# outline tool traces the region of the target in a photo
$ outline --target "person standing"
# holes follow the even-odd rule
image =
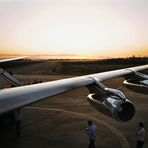
[[[144,144],[144,142],[145,132],[144,125],[141,121],[139,124],[139,127],[137,131],[137,135],[138,139],[137,140],[137,144],[136,148],[142,148]]]
[[[21,127],[22,115],[20,109],[17,109],[15,112],[15,120],[16,124],[15,122],[16,125],[15,130],[15,134],[17,138],[20,137],[21,133]]]
[[[86,131],[89,137],[89,143],[88,148],[96,148],[96,126],[90,119],[88,122],[88,128],[86,128]]]

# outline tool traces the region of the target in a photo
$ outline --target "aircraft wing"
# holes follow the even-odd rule
[[[1,63],[12,61],[23,59],[28,58],[26,57],[18,57],[16,58],[5,59],[1,59],[0,62]]]
[[[127,75],[133,72],[134,71],[138,71],[148,69],[148,65],[143,65],[145,66],[140,66],[111,71],[105,72],[89,75],[82,76],[78,77],[70,78],[59,80],[53,81],[37,84],[30,85],[12,88],[9,88],[0,90],[0,114],[2,114],[15,109],[22,107],[27,105],[41,100],[45,98],[59,94],[70,90],[75,89],[80,87],[89,85],[94,83],[97,81],[101,81],[117,77]]]

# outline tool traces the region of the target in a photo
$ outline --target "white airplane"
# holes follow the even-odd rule
[[[124,82],[126,86],[128,86],[132,87],[134,91],[140,88],[144,94],[148,92],[148,76],[143,74],[137,73],[137,71],[148,69],[148,65],[142,65],[144,66],[140,66],[122,69],[105,72],[88,75],[71,78],[47,82],[38,84],[34,84],[25,86],[20,86],[12,88],[7,88],[0,90],[0,115],[4,115],[8,113],[38,101],[40,101],[46,98],[71,90],[85,86],[87,87],[90,93],[87,98],[90,103],[94,107],[99,111],[102,113],[107,115],[119,121],[124,121],[122,122],[128,121],[132,119],[135,113],[135,109],[133,103],[126,98],[124,94],[120,91],[116,89],[109,88],[103,85],[101,82],[105,80],[111,79],[117,77],[122,76],[129,79]],[[0,60],[0,62],[4,62],[21,59],[22,58],[18,58],[16,59]],[[136,87],[134,86],[132,85],[136,85]]]

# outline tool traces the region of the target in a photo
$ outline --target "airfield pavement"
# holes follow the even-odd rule
[[[20,138],[15,138],[14,127],[6,129],[7,130],[1,129],[0,132],[0,148],[77,148],[84,148],[88,147],[88,137],[85,130],[87,126],[87,121],[90,119],[96,123],[97,127],[97,138],[96,142],[97,148],[136,148],[136,132],[139,121],[143,121],[145,126],[146,131],[147,131],[148,119],[147,117],[148,107],[148,100],[147,95],[136,93],[129,90],[125,88],[122,84],[124,78],[116,78],[111,80],[105,81],[103,82],[106,86],[120,89],[126,96],[130,100],[135,104],[136,112],[134,118],[130,121],[125,123],[116,121],[102,114],[97,111],[88,103],[86,98],[89,93],[87,89],[84,87],[77,89],[58,95],[48,98],[44,100],[25,107],[22,110],[23,119],[22,123],[21,136]],[[72,75],[61,75],[53,72],[58,63],[56,62],[54,63],[48,62],[39,64],[26,65],[21,67],[11,68],[13,71],[15,76],[21,80],[26,84],[31,83],[35,80],[42,81],[49,81],[66,78],[73,77]],[[147,132],[146,132],[144,148],[148,148],[148,136]],[[1,81],[1,85],[8,85],[4,80],[0,79]]]

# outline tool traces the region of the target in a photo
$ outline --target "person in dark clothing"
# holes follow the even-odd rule
[[[95,145],[96,139],[96,126],[90,119],[88,122],[88,128],[86,128],[86,131],[89,137],[89,143],[88,148],[96,148],[96,143]]]
[[[144,125],[141,121],[139,124],[139,127],[137,131],[137,135],[138,139],[137,140],[137,144],[136,148],[142,148],[144,144],[144,140],[145,132]]]
[[[17,138],[21,136],[21,125],[22,117],[20,109],[17,109],[15,112],[15,126],[16,124],[15,129],[15,134]]]

